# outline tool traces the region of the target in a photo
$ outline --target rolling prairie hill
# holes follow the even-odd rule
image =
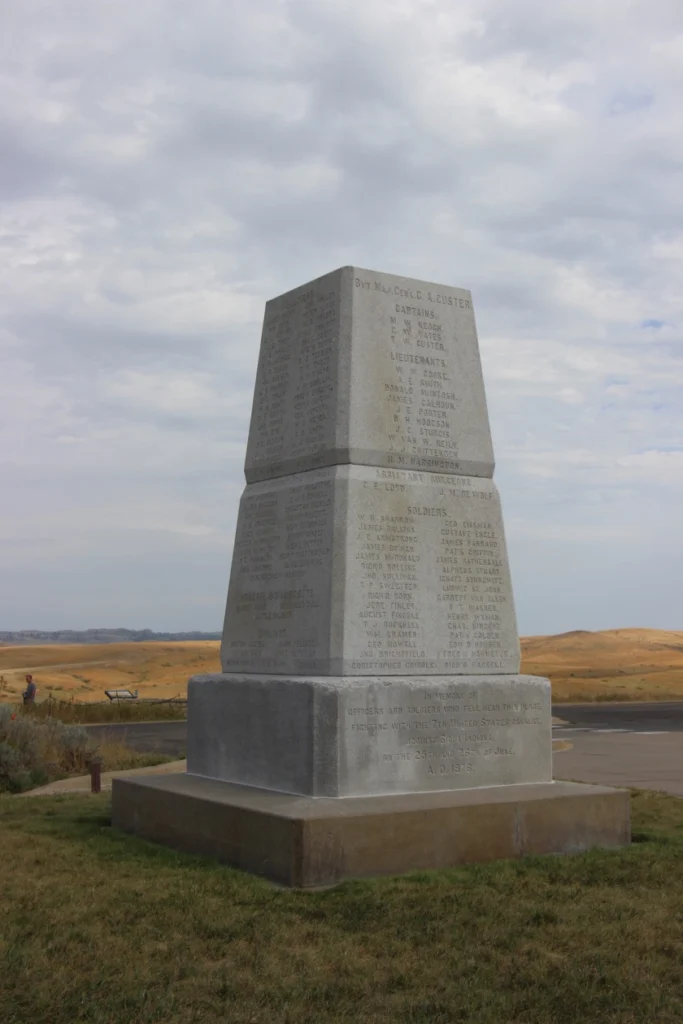
[[[547,676],[553,684],[553,698],[558,701],[615,700],[652,700],[683,699],[683,632],[632,628],[596,632],[576,631],[550,636],[535,636],[522,638],[522,672]]]
[[[221,636],[220,632],[209,633],[198,631],[167,633],[155,632],[149,629],[134,630],[121,627],[119,628],[95,628],[80,630],[60,630],[56,631],[30,630],[0,631],[0,645],[15,645],[19,646],[68,644],[72,645],[163,641],[172,642],[185,642],[203,640],[220,640]]]
[[[105,699],[104,690],[112,688],[138,689],[140,697],[166,698],[186,695],[187,679],[194,674],[220,671],[218,640],[174,642],[141,642],[71,645],[0,646],[0,701],[15,701],[23,689],[25,673],[32,672],[38,686],[38,700],[44,700],[50,694],[59,699],[93,701]],[[550,636],[522,637],[522,672],[550,677],[553,687],[553,700],[563,701],[683,699],[683,632],[632,628],[597,632],[577,631]]]
[[[29,672],[33,674],[38,688],[38,701],[44,700],[50,695],[62,700],[97,701],[106,700],[104,690],[118,688],[137,689],[140,697],[155,698],[186,697],[188,678],[195,674],[220,671],[219,641],[191,641],[187,642],[138,642],[72,645],[62,644],[0,647],[0,701],[15,700],[25,687],[24,676]]]

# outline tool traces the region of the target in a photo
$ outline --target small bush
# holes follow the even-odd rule
[[[90,742],[87,731],[79,726],[71,725],[66,725],[54,719],[51,724],[58,727],[57,734],[58,743],[61,751],[61,764],[65,771],[72,772],[81,772],[85,771],[88,758],[92,755],[94,747]]]
[[[31,787],[31,777],[22,760],[20,752],[5,740],[0,740],[0,792],[21,792]]]
[[[10,705],[0,705],[0,791],[19,792],[61,776],[76,773],[85,773],[88,759],[95,753],[95,747],[85,729],[72,725],[66,725],[55,719],[39,719],[30,714],[22,714]]]

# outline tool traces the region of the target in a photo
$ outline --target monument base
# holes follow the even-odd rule
[[[308,888],[335,885],[344,879],[395,874],[539,854],[580,853],[594,847],[618,847],[630,843],[629,791],[575,783],[560,782],[478,788],[467,790],[342,799],[296,796],[182,774],[113,780],[113,825],[126,832],[189,853],[205,855],[287,886]]]
[[[188,687],[187,769],[190,774],[251,787],[313,797],[363,797],[550,782],[552,778],[551,697],[548,679],[520,674],[453,676],[313,676],[307,677],[222,673],[192,677]]]

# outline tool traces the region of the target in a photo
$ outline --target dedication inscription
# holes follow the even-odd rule
[[[422,789],[456,788],[536,781],[542,764],[549,772],[547,744],[542,728],[548,711],[546,689],[532,677],[517,677],[518,684],[511,689],[508,678],[484,685],[472,686],[467,676],[449,683],[424,678],[421,688],[412,686],[372,684],[364,698],[350,695],[343,705],[346,724],[342,753],[343,777],[352,783],[345,795],[361,792],[381,779],[386,791],[403,792],[410,780]],[[368,757],[368,744],[373,754]]]

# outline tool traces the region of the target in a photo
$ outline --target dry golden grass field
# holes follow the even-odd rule
[[[45,700],[51,693],[55,698],[82,701],[105,700],[104,690],[112,688],[137,689],[140,697],[166,698],[186,695],[187,680],[192,674],[219,671],[219,644],[215,641],[159,642],[97,645],[12,646],[0,647],[0,701],[15,700],[24,687],[24,676],[28,671],[34,674],[38,687],[38,700]],[[527,637],[522,639],[522,672],[550,677],[554,700],[562,701],[683,699],[683,632],[637,629],[619,629],[599,632],[578,631],[552,636]]]
[[[683,699],[683,632],[633,628],[595,632],[577,631],[551,636],[527,637],[522,639],[522,672],[550,677],[553,687],[553,700],[561,701],[621,700],[625,701]]]
[[[38,689],[38,700],[42,701],[50,695],[61,700],[96,701],[106,700],[104,690],[124,688],[138,691],[140,697],[151,698],[186,697],[187,679],[194,674],[219,671],[219,643],[215,641],[163,642],[81,645],[9,646],[0,647],[0,701],[15,700],[25,687],[25,673],[33,673]]]

